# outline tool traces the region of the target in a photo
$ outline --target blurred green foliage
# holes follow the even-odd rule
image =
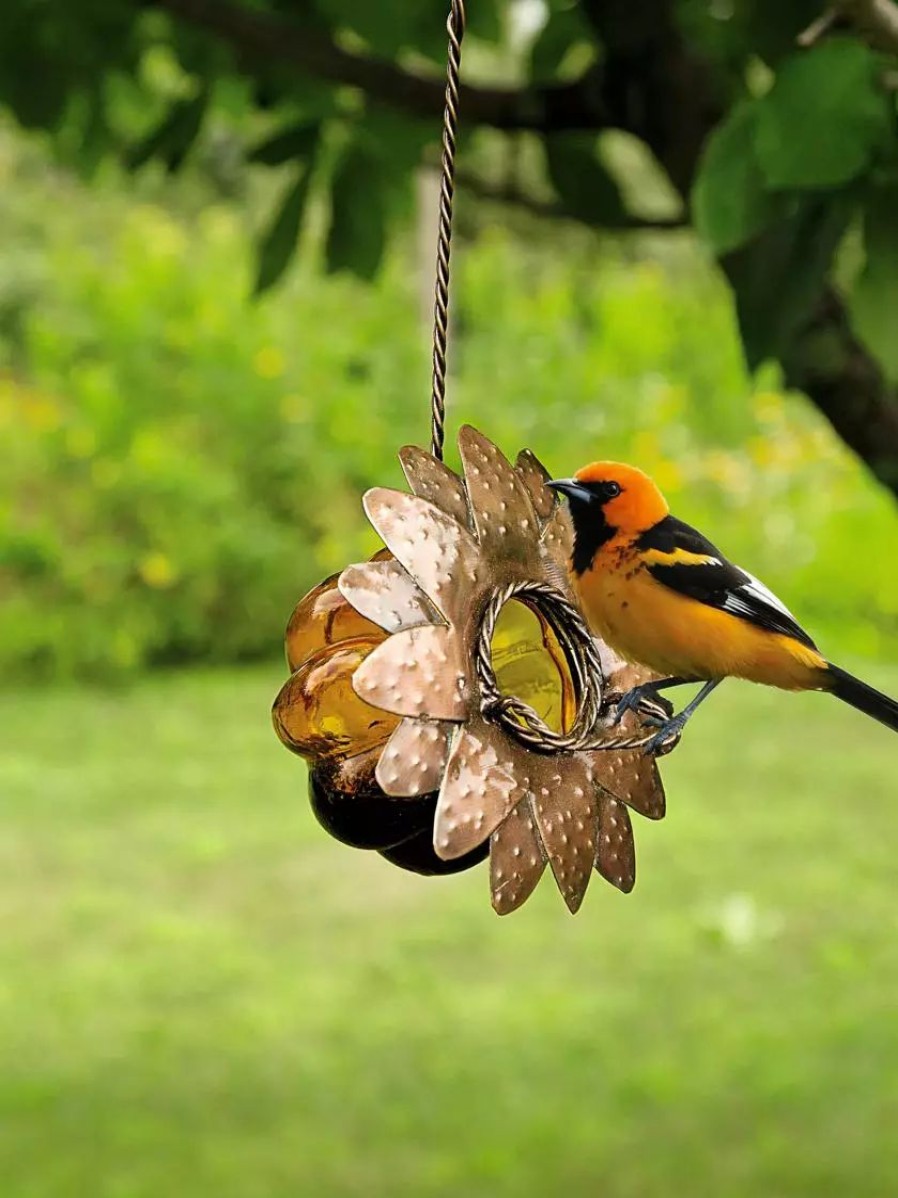
[[[898,138],[891,58],[873,46],[895,39],[865,37],[869,20],[803,47],[800,34],[819,15],[819,0],[757,0],[715,4],[702,0],[645,0],[610,6],[599,0],[481,0],[469,6],[465,63],[473,89],[462,129],[528,130],[538,169],[518,172],[519,145],[503,144],[503,152],[479,162],[476,174],[532,192],[553,194],[570,217],[595,227],[619,228],[641,212],[626,196],[626,182],[605,161],[600,133],[624,128],[672,174],[683,201],[692,193],[691,220],[717,254],[742,249],[754,269],[730,271],[747,361],[788,360],[790,347],[834,271],[840,240],[850,225],[870,264],[894,253],[893,237],[876,213],[892,200],[898,174]],[[178,0],[5,0],[0,19],[0,102],[24,128],[42,129],[57,156],[88,177],[111,158],[136,171],[152,163],[175,175],[202,157],[216,159],[224,181],[238,161],[295,169],[288,185],[267,193],[268,216],[257,240],[256,289],[262,292],[280,281],[307,231],[314,198],[326,209],[325,265],[371,279],[385,261],[391,236],[402,231],[417,167],[437,153],[439,75],[446,51],[447,0],[203,0],[185,5]],[[858,333],[891,378],[895,373],[893,338],[876,315],[881,296],[888,302],[893,273],[874,267],[841,283]],[[683,70],[693,75],[697,108],[671,84]],[[500,114],[485,81],[511,88]],[[672,134],[666,111],[673,104],[682,127]],[[681,138],[691,146],[687,163],[675,148]],[[666,86],[650,82],[659,69]],[[765,286],[784,263],[775,286]],[[545,107],[546,124],[533,119]]]
[[[276,293],[253,305],[254,254],[242,210],[221,203],[167,207],[149,198],[130,200],[113,178],[87,189],[51,168],[40,152],[7,136],[0,143],[0,220],[8,247],[0,264],[0,433],[5,453],[0,503],[0,669],[26,675],[120,676],[149,664],[195,660],[234,661],[275,652],[292,603],[319,578],[376,548],[358,500],[370,484],[400,485],[396,448],[428,437],[428,332],[422,316],[421,270],[407,246],[397,245],[371,287],[343,275],[323,279],[310,263]],[[470,419],[511,453],[530,445],[557,474],[599,455],[632,460],[656,475],[676,508],[777,589],[829,646],[886,654],[898,647],[898,599],[888,547],[897,533],[895,509],[803,400],[781,394],[771,373],[752,382],[745,374],[728,291],[684,234],[676,243],[596,241],[584,233],[516,239],[479,220],[458,252],[450,429]]]

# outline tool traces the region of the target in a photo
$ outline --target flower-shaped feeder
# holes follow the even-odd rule
[[[315,814],[339,838],[378,849],[396,864],[430,873],[466,868],[489,854],[493,907],[503,915],[527,900],[548,863],[570,910],[578,910],[594,867],[616,887],[629,892],[636,878],[630,807],[653,820],[664,815],[664,795],[655,760],[640,748],[645,736],[639,713],[627,713],[618,728],[612,727],[616,698],[651,675],[624,663],[587,633],[573,599],[567,570],[573,536],[567,511],[545,484],[548,475],[534,456],[525,450],[513,468],[494,444],[470,427],[458,436],[464,480],[424,451],[410,446],[399,454],[412,494],[376,488],[365,496],[366,512],[389,550],[364,564],[347,567],[339,578],[339,592],[352,607],[339,613],[346,640],[326,650],[338,667],[328,686],[318,680],[319,695],[334,718],[357,729],[312,770]],[[285,686],[275,703],[275,725],[289,747],[313,756],[322,745],[309,742],[305,697],[317,666],[305,663]],[[352,699],[341,693],[342,718],[334,712],[336,675],[342,684],[351,677]],[[596,675],[605,677],[602,694],[594,686]],[[304,623],[299,607],[290,628]],[[299,725],[306,740],[290,733]]]

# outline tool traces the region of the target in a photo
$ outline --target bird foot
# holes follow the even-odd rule
[[[672,705],[660,696],[654,683],[643,683],[626,692],[618,701],[611,727],[619,725],[624,716],[630,711],[636,712],[642,722],[651,726],[663,727],[672,714]]]
[[[687,722],[689,717],[688,713],[683,712],[678,715],[668,719],[660,724],[657,731],[643,746],[644,752],[649,755],[657,755],[668,750],[678,741]]]

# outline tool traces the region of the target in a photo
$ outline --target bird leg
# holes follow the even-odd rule
[[[679,735],[697,708],[712,692],[723,679],[718,678],[707,681],[699,692],[681,712],[663,724],[644,746],[645,752],[649,754],[659,751],[665,743],[673,736]]]
[[[624,694],[618,702],[612,726],[617,726],[628,711],[637,711],[646,700],[660,702],[659,694],[661,690],[687,684],[692,680],[679,677],[672,677],[640,684]],[[658,718],[652,714],[647,717],[647,723]],[[659,726],[665,722],[660,720]]]

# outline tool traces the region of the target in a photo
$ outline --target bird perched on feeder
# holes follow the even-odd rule
[[[574,531],[571,571],[581,606],[592,630],[627,660],[647,666],[663,676],[659,681],[644,684],[625,695],[618,706],[618,719],[644,697],[657,697],[658,690],[701,681],[705,685],[683,711],[664,723],[645,747],[655,752],[674,733],[680,732],[699,705],[725,677],[736,677],[789,690],[824,690],[898,732],[898,703],[826,660],[783,603],[753,576],[729,562],[717,548],[699,532],[671,515],[667,502],[651,478],[633,466],[607,461],[591,463],[571,478],[551,481],[547,485],[568,498]]]

